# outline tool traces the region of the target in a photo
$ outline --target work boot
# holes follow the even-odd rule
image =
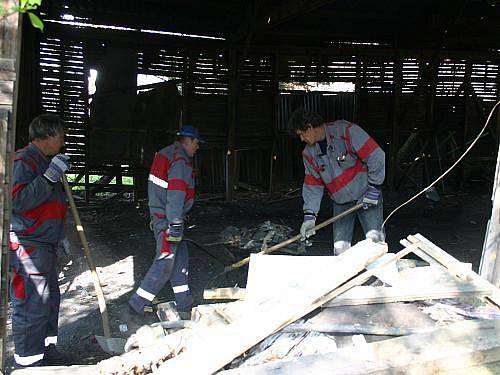
[[[45,365],[53,366],[60,365],[68,365],[72,364],[68,356],[58,351],[58,350],[55,344],[51,344],[45,347],[44,358],[43,360]]]
[[[119,320],[129,326],[128,328],[131,329],[145,325],[149,325],[157,321],[153,315],[154,314],[149,314],[137,312],[131,305],[127,303],[127,305],[124,309],[120,314]]]
[[[131,305],[127,303],[126,307],[123,310],[120,314],[119,320],[124,323],[133,326],[141,326],[145,324],[144,318],[144,314],[138,313],[140,312],[135,311]]]

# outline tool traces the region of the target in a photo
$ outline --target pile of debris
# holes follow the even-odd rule
[[[294,231],[291,227],[284,225],[273,223],[270,221],[266,221],[256,228],[239,228],[235,226],[228,226],[220,233],[220,242],[224,244],[234,252],[243,253],[253,253],[262,251],[274,245],[281,243],[291,237]],[[292,254],[301,254],[305,253],[305,243],[300,242],[290,244],[285,247],[281,248],[281,252]]]
[[[500,362],[500,290],[472,271],[470,265],[462,263],[419,234],[401,241],[404,248],[396,253],[388,253],[387,245],[366,240],[360,242],[339,256],[300,256],[252,254],[246,289],[222,289],[205,291],[205,299],[225,298],[238,301],[200,305],[193,310],[192,321],[168,321],[140,328],[127,344],[128,353],[102,361],[98,365],[58,369],[60,374],[81,371],[106,374],[186,373],[201,374],[304,374],[332,373],[339,374],[392,373],[409,373],[420,374],[462,370],[467,372],[489,363],[498,366]],[[365,285],[375,277],[382,281],[382,286]],[[411,253],[423,260],[401,259]]]

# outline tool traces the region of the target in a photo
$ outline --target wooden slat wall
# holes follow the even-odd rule
[[[59,113],[67,125],[66,150],[71,157],[72,169],[79,174],[84,171],[86,158],[87,132],[86,126],[88,109],[87,94],[87,78],[84,72],[84,64],[83,43],[79,41],[44,35],[39,47],[41,75],[41,103],[42,111]]]
[[[305,105],[318,110],[329,120],[341,117],[356,121],[370,132],[383,147],[390,147],[393,116],[392,110],[395,56],[332,56],[316,54],[310,56],[259,54],[252,52],[245,55],[239,66],[240,73],[236,143],[237,147],[258,147],[270,151],[275,125],[280,133],[278,148],[284,163],[274,171],[285,179],[300,179],[302,173],[293,161],[297,156],[297,146],[292,138],[282,138],[287,129],[285,119],[297,105]],[[225,156],[227,141],[228,119],[229,55],[227,50],[205,49],[201,43],[196,48],[160,46],[147,42],[147,36],[137,49],[137,73],[151,74],[182,81],[183,107],[183,122],[199,126],[210,142],[200,153],[200,180],[205,184],[222,186],[225,178]],[[84,66],[87,43],[58,35],[44,34],[40,43],[40,60],[43,110],[59,112],[70,125],[67,144],[77,170],[85,170],[87,142],[87,84]],[[462,59],[443,59],[438,63],[433,124],[442,131],[457,128],[457,117],[463,109],[458,99],[464,95],[456,92],[465,79],[465,65],[472,63],[471,85],[486,111],[498,96],[498,83],[499,67],[497,61],[469,61]],[[430,62],[416,56],[403,58],[403,70],[400,131],[402,142],[415,129],[431,131],[425,112],[428,107],[425,90],[426,76],[423,71]],[[302,94],[302,99],[281,99],[280,109],[275,108],[276,81],[281,82],[351,82],[356,84],[356,94]],[[262,185],[268,181],[266,166],[255,180]],[[262,165],[268,165],[267,151],[248,158],[262,157]],[[473,124],[470,129],[478,128],[478,120],[471,117]],[[103,32],[102,41],[93,44],[100,46],[107,38]],[[247,162],[243,157],[240,168],[244,168]],[[211,162],[218,163],[216,167],[211,167]]]

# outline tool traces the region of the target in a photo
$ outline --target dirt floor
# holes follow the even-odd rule
[[[113,337],[127,337],[131,332],[120,332],[120,313],[125,306],[127,299],[140,282],[151,262],[154,252],[154,241],[148,226],[147,200],[134,201],[120,197],[94,200],[89,206],[80,206],[80,213],[104,290],[107,299]],[[204,195],[197,202],[190,216],[189,227],[185,236],[195,242],[188,243],[190,255],[190,285],[194,295],[196,304],[204,303],[202,296],[203,290],[211,281],[227,265],[248,255],[248,251],[231,249],[228,245],[210,245],[221,241],[221,232],[229,226],[254,228],[266,221],[291,227],[296,234],[301,223],[302,199],[284,191],[272,195],[246,192],[238,193],[236,202],[228,203],[214,195]],[[386,227],[389,251],[395,252],[402,248],[398,241],[410,234],[421,233],[445,250],[464,262],[472,262],[474,270],[478,269],[487,221],[491,214],[491,184],[483,182],[468,187],[468,191],[455,194],[441,194],[439,203],[420,198],[401,210],[391,218]],[[60,284],[62,299],[60,316],[59,349],[71,356],[74,364],[91,364],[107,357],[100,349],[94,338],[94,334],[102,334],[101,322],[92,281],[75,230],[71,229],[67,233],[72,246],[72,256],[60,255]],[[307,255],[331,255],[331,229],[325,228],[317,234],[312,247],[308,248]],[[214,281],[209,285],[213,287],[236,286],[245,287],[247,267],[244,267]],[[396,194],[384,192],[384,206],[386,215],[411,195],[410,190]],[[318,223],[330,217],[331,209],[328,201],[324,199]],[[173,296],[170,287],[166,286],[158,297],[162,300],[171,300]],[[13,344],[9,342],[6,367],[8,373],[12,364]],[[359,227],[355,234],[356,239],[362,239]],[[201,244],[205,250],[194,244]]]

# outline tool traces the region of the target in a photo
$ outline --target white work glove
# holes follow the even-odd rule
[[[301,241],[304,241],[311,236],[315,235],[315,233],[316,233],[314,229],[316,221],[316,217],[314,214],[306,213],[304,215],[304,219],[300,229],[301,239]]]
[[[62,176],[70,167],[69,162],[70,157],[65,154],[57,154],[52,158],[50,163],[47,169],[44,174],[44,175],[50,182],[55,183],[61,180]]]

